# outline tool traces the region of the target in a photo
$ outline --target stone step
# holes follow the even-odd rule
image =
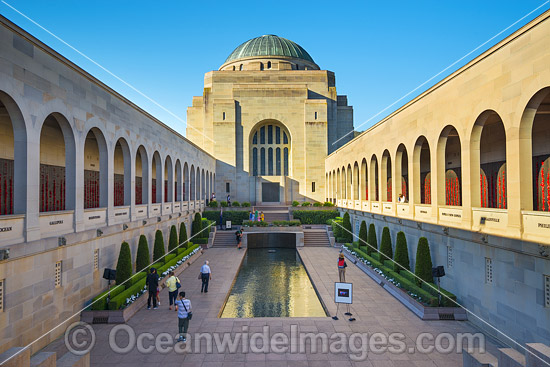
[[[512,348],[500,348],[499,351],[498,361],[499,367],[526,367],[526,360],[525,355],[516,350]]]
[[[526,343],[527,351],[525,354],[526,360],[526,367],[548,367],[550,364],[550,347],[544,344],[540,343]]]
[[[493,355],[487,352],[481,352],[478,348],[474,348],[473,350],[469,352],[464,348],[462,352],[463,360],[463,367],[498,367],[498,359]]]
[[[40,352],[31,357],[30,362],[30,367],[55,367],[56,365],[56,353],[54,352]]]

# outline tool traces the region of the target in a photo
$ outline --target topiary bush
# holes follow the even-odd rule
[[[292,213],[294,219],[298,219],[304,224],[325,224],[330,219],[337,218],[339,213],[335,210],[314,210],[316,211],[308,210],[294,210]],[[332,226],[336,228],[336,225]]]
[[[421,281],[417,280],[418,284],[422,284],[422,281],[433,283],[432,270],[432,262],[431,257],[430,250],[427,238],[423,237],[420,237],[418,243],[416,255],[415,272],[416,276],[421,279]]]
[[[240,205],[243,207],[250,207],[250,203],[248,202],[244,202]]]
[[[311,204],[312,203],[305,201],[307,202],[304,202],[300,205],[305,207],[307,206],[310,206]]]
[[[323,205],[323,204],[319,202],[317,202],[313,203],[313,206],[316,207],[322,207]]]
[[[154,248],[153,251],[153,262],[155,262],[162,258],[165,254],[165,248],[164,243],[163,234],[161,230],[157,230],[155,234]]]
[[[296,207],[300,205],[298,201],[293,201],[292,204],[293,207]]]
[[[119,285],[123,283],[132,276],[132,266],[131,253],[129,245],[127,242],[123,242],[120,248],[120,250],[116,268],[116,284]]]
[[[208,205],[209,207],[213,208],[217,208],[218,206],[218,202],[214,200],[215,201],[210,201]]]
[[[180,225],[179,238],[178,245],[184,244],[183,246],[186,246],[185,242],[187,241],[187,233],[186,226],[184,222],[181,222]]]
[[[241,205],[238,201],[234,201],[233,203],[232,201],[232,207],[240,207]]]
[[[377,240],[376,231],[374,223],[370,223],[368,233],[367,239],[368,237],[368,243],[372,246],[367,246],[367,255],[371,256],[373,252],[377,252],[378,245]]]
[[[192,236],[194,236],[198,234],[201,230],[202,229],[202,225],[201,221],[202,221],[201,215],[200,213],[196,213],[194,217],[194,219],[192,223]]]
[[[150,261],[150,256],[147,238],[145,235],[141,235],[139,239],[138,247],[136,257],[136,272],[147,271]]]
[[[172,225],[170,229],[169,241],[168,248],[168,252],[170,252],[176,248],[177,248],[178,244],[178,239],[176,227],[175,225]]]
[[[368,235],[366,223],[365,221],[362,221],[360,226],[359,237],[358,245],[360,248],[363,247],[368,247],[368,242],[367,233]]]
[[[343,219],[343,229],[341,234],[346,243],[350,243],[353,242],[352,228],[351,223],[350,216],[348,212],[345,212]]]
[[[383,229],[381,241],[380,246],[380,252],[382,256],[381,260],[384,261],[393,259],[393,255],[392,248],[390,232],[388,227],[384,227]]]
[[[221,201],[220,203],[221,207],[228,207],[228,205],[227,201]]]
[[[397,234],[395,252],[394,261],[395,259],[394,267],[394,271],[398,272],[398,274],[400,270],[410,270],[410,264],[409,260],[407,244],[405,235],[403,231],[399,231]]]

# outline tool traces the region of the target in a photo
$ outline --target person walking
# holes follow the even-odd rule
[[[153,304],[153,309],[157,309],[157,296],[158,280],[158,276],[156,268],[151,268],[149,274],[147,275],[146,282],[147,287],[148,291],[148,297],[147,310],[151,309],[151,300]]]
[[[222,228],[223,222],[223,207],[220,211],[219,223],[220,227],[219,229],[222,230],[223,226]]]
[[[231,197],[229,193],[227,196],[227,202],[229,207],[231,207]]]
[[[189,322],[192,316],[192,308],[190,300],[185,298],[185,292],[180,292],[178,298],[175,302],[175,309],[178,313],[178,322],[179,336],[178,341],[184,342],[188,341],[186,337],[189,325]]]
[[[208,292],[208,288],[209,280],[211,280],[212,276],[211,275],[211,270],[209,264],[210,263],[206,260],[203,266],[202,266],[200,270],[199,279],[201,279],[202,283],[201,288],[201,293],[206,293]]]
[[[260,215],[261,215],[261,220],[259,221],[264,222],[264,218],[265,219],[263,211],[262,211]]]
[[[243,233],[242,229],[239,229],[237,233],[238,233],[237,236],[237,247],[240,251],[241,248],[242,238],[242,233]]]
[[[180,281],[175,275],[173,271],[169,271],[169,278],[167,279],[165,284],[169,291],[169,310],[172,310],[172,305],[175,304],[177,297],[178,288],[182,286],[181,285]]]
[[[341,282],[345,282],[345,273],[347,265],[345,258],[343,253],[340,253],[339,256],[338,263],[339,281]]]

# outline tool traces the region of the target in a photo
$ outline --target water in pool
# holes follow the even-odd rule
[[[293,249],[278,248],[274,249],[266,248],[262,249],[248,249],[221,316],[223,318],[279,317],[325,317],[326,314],[316,293],[297,251]]]

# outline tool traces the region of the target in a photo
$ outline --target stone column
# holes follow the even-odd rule
[[[26,241],[28,242],[41,239],[40,229],[39,214],[40,206],[40,132],[29,131],[25,148],[25,155],[21,157],[26,163],[24,173],[26,174],[25,199],[25,208],[26,218],[25,223]],[[17,196],[16,201],[17,204]]]

